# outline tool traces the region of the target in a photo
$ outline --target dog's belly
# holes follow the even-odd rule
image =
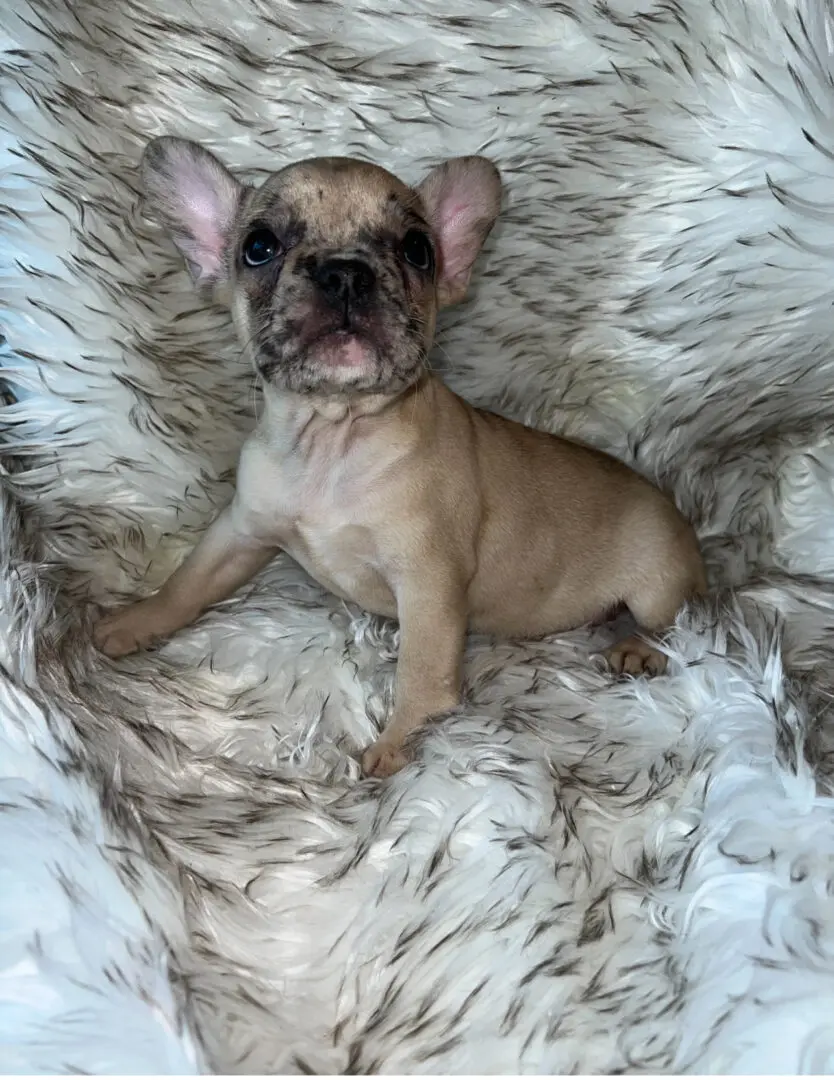
[[[484,588],[470,600],[470,626],[472,630],[502,638],[535,638],[572,630],[603,617],[620,602],[620,598],[607,589],[582,591],[568,583],[540,587],[522,581],[510,595],[503,587]]]
[[[501,637],[525,637],[534,638],[575,629],[600,617],[623,600],[622,590],[603,549],[574,550],[567,559],[558,546],[549,545],[546,533],[521,558],[495,544],[489,555],[479,560],[479,570],[469,588],[470,625],[473,630]]]
[[[340,598],[355,603],[371,613],[394,618],[397,614],[396,598],[380,568],[380,562],[371,530],[363,526],[352,524],[326,528],[298,523],[290,530],[283,543],[285,550],[321,585]]]

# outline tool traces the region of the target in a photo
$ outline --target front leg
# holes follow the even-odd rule
[[[466,592],[453,573],[440,572],[427,579],[416,579],[407,583],[398,596],[398,617],[400,625],[400,646],[395,686],[395,700],[393,717],[381,736],[362,756],[362,769],[366,776],[387,777],[400,770],[408,760],[403,748],[406,737],[430,717],[455,708],[460,702],[463,660],[468,618]]]
[[[142,649],[157,639],[167,637],[192,622],[210,606],[230,596],[273,558],[278,549],[255,539],[247,528],[238,504],[234,501],[213,522],[195,548],[159,591],[150,597],[103,617],[94,628],[94,640],[97,647],[108,656],[115,657]]]

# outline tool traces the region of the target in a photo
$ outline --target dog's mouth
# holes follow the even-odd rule
[[[307,349],[307,361],[324,374],[331,375],[343,372],[348,378],[368,376],[379,367],[379,354],[376,346],[368,336],[351,328],[341,328],[324,332],[310,343]]]
[[[324,313],[313,310],[283,321],[282,325],[263,335],[258,342],[256,363],[261,376],[273,386],[303,393],[398,393],[416,380],[425,363],[425,345],[419,334],[410,332],[407,324],[375,313],[345,313],[339,317],[334,313]]]
[[[269,342],[261,343],[258,369],[264,379],[295,382],[299,378],[307,390],[320,386],[324,389],[335,389],[341,386],[372,385],[379,381],[384,365],[382,352],[371,336],[354,328],[329,328],[322,331],[311,340],[303,344],[296,339],[293,347],[281,347]]]

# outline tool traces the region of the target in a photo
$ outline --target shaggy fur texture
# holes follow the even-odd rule
[[[834,11],[827,0],[613,0],[612,4],[409,0],[140,0],[20,0],[0,12],[3,130],[0,146],[0,286],[7,380],[17,400],[3,410],[6,472],[0,588],[5,631],[0,686],[0,1062],[13,1070],[295,1072],[834,1071],[834,760],[830,730],[834,613]],[[424,735],[415,764],[388,783],[360,782],[354,753],[371,739],[389,704],[397,630],[333,601],[286,558],[160,651],[110,663],[89,647],[90,604],[156,588],[227,496],[237,451],[258,407],[257,392],[222,308],[193,292],[175,252],[138,209],[136,164],[145,139],[165,132],[203,140],[252,179],[305,154],[335,152],[371,157],[412,181],[443,156],[481,151],[498,160],[508,189],[507,206],[480,265],[473,299],[444,321],[435,360],[459,393],[534,424],[586,437],[666,484],[699,526],[716,591],[708,608],[683,617],[670,643],[671,675],[651,683],[613,683],[588,657],[612,632],[604,627],[537,643],[470,643],[465,708]]]

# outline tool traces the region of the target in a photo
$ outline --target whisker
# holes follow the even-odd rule
[[[439,352],[443,354],[450,364],[454,364],[452,358],[448,351],[438,342],[434,342],[434,346]]]
[[[254,345],[259,337],[267,328],[268,324],[264,323],[264,324],[255,328],[249,338],[242,343],[241,350],[244,355],[250,347]]]
[[[262,334],[268,327],[268,320],[262,320],[257,323],[248,338],[241,343],[241,356],[245,359],[256,369],[252,374],[249,394],[253,416],[257,422],[260,418],[258,407],[260,374],[257,368],[257,347],[258,340]]]

